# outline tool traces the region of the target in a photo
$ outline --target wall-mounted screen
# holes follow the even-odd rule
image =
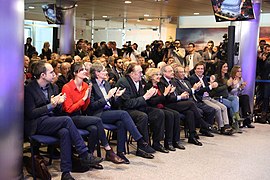
[[[254,19],[254,14],[251,0],[211,0],[213,9],[214,10],[214,14],[217,22],[226,21],[240,21]]]

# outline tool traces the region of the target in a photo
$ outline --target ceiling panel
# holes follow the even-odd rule
[[[169,17],[188,16],[192,16],[196,12],[201,14],[199,15],[212,15],[212,9],[210,0],[133,0],[131,4],[125,4],[123,0],[78,0],[77,2],[78,6],[76,12],[76,16],[87,20],[96,19],[96,20],[105,19],[101,16],[108,16],[108,19],[119,20],[125,18],[130,19],[149,18],[164,18]],[[41,5],[46,4],[53,3],[60,4],[63,6],[68,6],[75,1],[69,0],[25,0],[25,12],[31,14],[37,14],[41,15],[42,13]],[[270,0],[262,0],[262,9],[263,13],[270,13]],[[28,9],[29,6],[34,6],[36,9]],[[144,14],[149,14],[149,17],[144,17]]]

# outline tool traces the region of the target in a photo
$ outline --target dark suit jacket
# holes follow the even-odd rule
[[[116,69],[116,67],[113,67],[111,71],[109,73],[108,71],[109,79],[109,80],[114,79],[114,83],[112,85],[111,83],[112,87],[114,87],[117,81],[121,78]],[[124,72],[122,70],[122,78],[124,76]]]
[[[24,107],[25,107],[24,111],[24,115],[25,131],[26,135],[31,135],[35,133],[37,128],[37,119],[47,115],[60,114],[61,112],[62,107],[63,106],[59,105],[55,108],[54,108],[53,112],[49,112],[47,106],[50,102],[50,98],[53,95],[57,95],[58,93],[58,89],[56,85],[49,84],[48,89],[48,98],[49,100],[46,100],[45,96],[36,80],[32,80],[25,88]]]
[[[107,103],[107,102],[104,97],[97,83],[96,79],[92,79],[91,81],[93,85],[91,95],[89,108],[87,110],[87,114],[92,115],[100,116],[103,111],[105,106]],[[117,107],[116,103],[114,100],[114,98],[111,98],[109,101],[112,107],[112,109],[116,109]],[[111,88],[109,82],[105,81],[104,87],[105,87],[107,94]]]
[[[198,95],[197,94],[196,95],[197,91],[194,92],[194,95],[196,99],[194,99],[195,98],[191,95],[193,94],[192,91],[192,86],[188,80],[183,80],[186,84],[188,87],[188,88],[182,83],[177,79],[175,79],[175,80],[177,84],[176,89],[177,87],[178,91],[182,93],[186,91],[187,92],[190,94],[190,99],[192,99],[195,101],[202,102],[201,98],[199,97],[197,98]]]
[[[168,103],[176,103],[177,101],[177,96],[175,95],[179,95],[182,93],[176,88],[175,93],[172,93],[166,98]],[[160,82],[161,89],[163,89],[162,92],[164,92],[165,87],[169,86],[169,84],[164,77],[161,77]],[[176,87],[177,86],[177,85],[174,79],[172,79],[171,82],[172,85]]]
[[[149,54],[150,55],[147,55],[147,51],[145,50],[141,52],[141,56],[145,58],[146,60],[151,59],[152,59],[152,53],[150,49]]]
[[[64,85],[70,81],[66,78],[64,77],[66,76],[60,75],[58,78],[57,82],[56,83],[57,87],[58,85],[59,92],[61,92]]]
[[[205,87],[201,86],[201,88],[197,91],[196,92],[196,98],[201,101],[202,101],[203,96],[204,92],[206,92],[210,93],[211,90],[210,90],[208,82],[206,76],[204,76],[203,79],[203,81],[205,85]],[[192,86],[196,83],[200,81],[196,74],[194,74],[190,76],[189,80]]]
[[[137,91],[137,90],[134,83],[131,78],[127,75],[127,76],[120,78],[116,85],[117,87],[126,88],[125,92],[124,93],[120,98],[121,102],[121,108],[125,110],[136,110],[134,109],[141,111],[146,112],[146,108],[147,104],[143,96],[145,93],[144,89],[143,89],[141,81],[139,84],[139,91]]]
[[[36,48],[34,46],[30,45],[28,45],[28,50],[27,48],[27,44],[25,44],[24,47],[24,54],[30,58],[32,57],[32,55],[36,50]]]

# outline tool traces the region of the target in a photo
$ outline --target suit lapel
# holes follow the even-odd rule
[[[34,85],[35,86],[37,87],[34,87],[34,89],[37,93],[44,103],[47,103],[47,101],[44,94],[41,89],[39,85],[35,79],[34,82],[35,80]],[[52,96],[47,97],[49,98],[49,102],[50,101],[50,97]]]
[[[135,95],[139,96],[139,94],[134,83],[130,77],[128,76],[126,77],[129,83],[134,94],[137,94]]]

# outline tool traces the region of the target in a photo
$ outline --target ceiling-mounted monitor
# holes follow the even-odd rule
[[[216,21],[218,22],[225,21],[242,21],[247,20],[254,19],[254,14],[251,0],[211,0],[214,13]]]
[[[49,24],[63,24],[63,17],[62,10],[61,8],[56,6],[56,4],[49,4],[45,5],[42,5],[42,8],[45,16],[48,23]]]

